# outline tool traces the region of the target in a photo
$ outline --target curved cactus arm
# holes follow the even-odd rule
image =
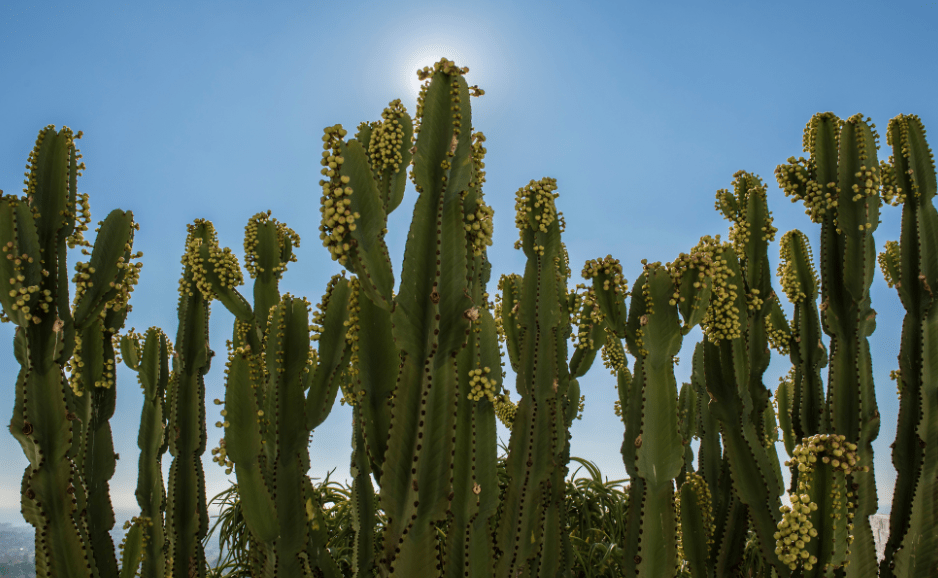
[[[811,578],[830,575],[833,570],[845,567],[850,553],[856,497],[850,487],[848,475],[853,471],[861,469],[856,445],[848,443],[843,435],[820,434],[804,438],[794,451],[794,458],[785,464],[795,467],[799,473],[796,491],[790,494],[791,506],[782,506],[782,517],[775,535],[776,549],[782,562],[793,572],[801,568],[803,576]]]
[[[574,352],[570,359],[569,370],[572,377],[581,377],[586,374],[592,365],[598,351],[606,351],[603,347],[608,339],[616,338],[612,336],[607,337],[608,328],[604,318],[599,308],[595,303],[594,296],[592,289],[589,289],[581,296],[574,292],[569,293],[575,298],[570,310],[576,314],[572,322],[575,332],[573,336]]]
[[[882,576],[917,575],[935,567],[938,547],[938,530],[935,513],[938,508],[938,444],[938,418],[935,414],[938,391],[935,384],[936,337],[938,333],[938,314],[932,287],[938,286],[938,214],[933,203],[937,187],[934,158],[925,138],[925,129],[920,119],[913,115],[900,115],[890,120],[886,138],[894,151],[888,162],[881,163],[885,186],[883,196],[895,205],[903,204],[900,242],[887,242],[879,261],[888,284],[896,289],[906,312],[903,324],[897,379],[900,407],[892,459],[897,471],[897,476],[890,520],[890,533],[880,571]]]
[[[409,166],[414,152],[412,148],[414,128],[412,119],[403,106],[399,98],[389,103],[382,113],[382,121],[368,125],[360,125],[356,140],[367,149],[369,158],[384,212],[388,215],[399,206],[402,201],[406,184],[406,167]]]
[[[244,284],[242,272],[237,258],[228,247],[221,248],[218,243],[217,236],[213,226],[205,239],[198,238],[196,247],[189,253],[197,287],[209,299],[218,299],[238,320],[251,321],[253,317],[251,306],[235,288]]]

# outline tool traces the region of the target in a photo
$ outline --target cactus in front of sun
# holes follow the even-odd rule
[[[161,463],[163,455],[168,448],[167,423],[165,402],[170,376],[169,361],[172,356],[172,345],[164,333],[158,327],[150,327],[142,337],[131,330],[121,338],[120,351],[124,364],[138,373],[138,381],[144,394],[138,442],[140,450],[136,498],[141,510],[140,516],[134,519],[133,527],[127,534],[127,540],[123,546],[125,557],[122,571],[128,570],[127,557],[135,540],[140,540],[139,549],[142,560],[140,575],[146,578],[163,578],[168,568],[165,547],[164,514],[166,507],[166,493],[163,482]]]
[[[858,113],[843,121],[832,113],[819,113],[812,117],[804,130],[803,145],[810,158],[789,158],[787,164],[776,167],[776,177],[785,194],[803,202],[812,221],[821,224],[820,272],[821,282],[821,325],[830,340],[827,400],[831,433],[845,436],[847,442],[857,445],[859,459],[869,471],[857,470],[850,474],[850,484],[856,484],[857,513],[854,533],[856,540],[845,571],[848,578],[875,575],[877,564],[869,516],[877,511],[878,504],[873,467],[872,441],[878,436],[880,415],[877,409],[868,338],[875,329],[875,312],[870,305],[870,288],[875,268],[875,250],[873,234],[879,224],[881,171],[877,160],[878,136],[873,126]]]
[[[937,190],[934,157],[925,138],[925,129],[919,117],[912,115],[900,115],[890,120],[887,130],[887,141],[894,149],[889,161],[881,164],[884,184],[883,196],[894,205],[902,205],[900,241],[888,241],[878,260],[888,284],[896,289],[906,313],[903,325],[898,369],[895,373],[899,392],[899,413],[892,459],[897,471],[890,523],[890,534],[880,568],[881,576],[907,576],[933,573],[938,565],[938,526],[936,522],[938,481],[938,384],[934,377],[935,341],[938,336],[938,315],[933,287],[938,287],[938,243],[933,235],[938,228],[938,217],[933,202]]]
[[[102,317],[108,319],[107,327],[121,324],[112,316],[125,305],[137,270],[130,262],[134,225],[132,213],[115,210],[100,225],[89,261],[77,264],[75,302],[70,309],[66,268],[67,248],[77,245],[93,247],[82,237],[89,221],[88,196],[77,192],[77,178],[84,167],[74,141],[82,135],[64,127],[58,132],[50,125],[40,132],[30,156],[23,197],[0,195],[0,275],[9,285],[0,293],[1,319],[17,325],[14,343],[15,356],[21,367],[16,383],[14,409],[9,428],[31,462],[23,476],[21,502],[24,518],[36,528],[36,567],[38,576],[88,577],[117,572],[114,548],[107,533],[114,521],[107,488],[115,454],[104,451],[100,470],[93,473],[75,462],[90,462],[86,440],[98,439],[106,451],[111,446],[107,418],[100,414],[93,425],[82,407],[99,407],[105,413],[109,404],[106,391],[97,404],[84,393],[98,393],[94,382],[73,392],[65,378],[64,367],[73,354],[77,333],[93,326],[103,327]],[[87,368],[99,387],[107,385],[104,352]],[[100,332],[89,346],[100,348],[111,345]],[[87,489],[83,475],[94,482]]]

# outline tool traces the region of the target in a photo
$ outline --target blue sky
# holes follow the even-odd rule
[[[506,3],[481,0],[470,3],[408,2],[250,3],[246,2],[70,3],[5,2],[0,16],[0,189],[19,194],[24,164],[39,129],[50,123],[86,132],[80,146],[88,167],[78,189],[89,194],[95,222],[114,208],[131,209],[141,227],[134,246],[146,254],[127,327],[159,326],[175,338],[177,285],[187,223],[198,217],[214,221],[222,244],[242,256],[243,228],[253,214],[268,209],[304,239],[280,289],[318,301],[330,276],[340,271],[318,240],[321,129],[340,122],[351,131],[363,120],[377,120],[388,102],[399,97],[413,113],[417,94],[416,70],[445,56],[470,69],[468,81],[485,89],[486,96],[473,100],[473,127],[487,134],[486,200],[495,210],[492,293],[499,274],[524,271],[524,254],[514,249],[514,192],[532,179],[557,178],[571,264],[579,272],[585,260],[611,254],[620,260],[630,283],[640,273],[640,259],[668,262],[706,234],[726,236],[728,225],[713,208],[715,190],[729,187],[736,170],[755,172],[767,181],[778,234],[799,227],[818,248],[818,228],[777,188],[772,171],[790,156],[801,156],[802,128],[815,112],[870,115],[883,135],[888,120],[899,113],[918,113],[927,128],[938,126],[935,28],[938,18],[937,2],[788,2],[784,4],[747,2]],[[898,406],[889,371],[895,368],[903,309],[878,272],[872,289],[878,324],[871,342],[882,427],[874,447],[881,509],[889,509],[895,475],[890,455]],[[587,402],[582,420],[573,424],[572,454],[595,461],[610,479],[626,477],[619,450],[624,428],[613,412],[615,381],[599,362],[580,383]],[[137,435],[142,398],[134,372],[119,369],[117,412],[111,422],[120,459],[110,488],[120,520],[136,511]],[[350,409],[337,405],[311,441],[312,476],[348,477]],[[0,443],[0,520],[24,524],[19,512],[19,487],[27,461],[13,437],[3,432]],[[12,354],[12,325],[0,327],[0,419],[11,416],[17,365]],[[415,193],[409,183],[403,205],[390,217],[388,241],[397,279]],[[223,398],[223,363],[216,363],[207,377],[209,449],[218,443],[216,397]],[[211,321],[211,347],[223,357],[233,317],[217,303]],[[877,248],[899,235],[899,209],[886,207],[876,237]],[[229,486],[208,451],[204,459],[209,497]],[[678,383],[689,378],[691,351],[701,332],[688,335],[677,373]],[[764,382],[773,389],[790,364],[776,354]],[[777,243],[769,255],[777,264]]]

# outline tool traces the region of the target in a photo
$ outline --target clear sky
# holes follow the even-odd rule
[[[556,177],[572,269],[579,272],[585,260],[611,254],[620,260],[630,283],[639,275],[641,258],[667,263],[706,234],[726,236],[728,225],[713,208],[715,190],[729,187],[736,170],[754,172],[767,181],[779,235],[796,227],[807,233],[816,252],[819,229],[778,189],[772,171],[790,156],[801,156],[802,129],[814,113],[830,110],[843,118],[858,112],[871,116],[883,135],[889,118],[901,113],[918,113],[927,128],[938,129],[935,27],[938,22],[937,2],[511,2],[266,2],[35,3],[7,0],[0,9],[0,189],[19,194],[25,161],[40,128],[50,123],[86,132],[80,144],[87,167],[78,190],[89,193],[95,223],[115,208],[131,209],[141,227],[134,246],[146,254],[127,327],[159,326],[175,339],[177,287],[187,223],[201,217],[214,221],[221,241],[243,259],[243,228],[252,214],[269,209],[303,238],[280,289],[318,301],[330,276],[341,271],[318,241],[321,129],[339,122],[352,132],[360,121],[377,120],[388,102],[399,97],[413,114],[417,93],[416,70],[445,56],[470,69],[468,81],[485,89],[486,96],[472,100],[474,128],[487,134],[485,199],[495,210],[492,294],[499,274],[524,271],[524,254],[514,249],[514,192],[534,178]],[[898,406],[890,371],[896,368],[903,308],[878,271],[872,290],[878,328],[870,339],[882,427],[874,447],[881,510],[889,510],[895,476],[890,454]],[[587,399],[583,419],[574,423],[571,454],[595,461],[611,480],[626,477],[619,450],[624,428],[613,411],[615,380],[598,362],[580,384]],[[133,371],[118,369],[114,444],[121,457],[110,486],[119,520],[136,512],[137,438],[142,396]],[[335,468],[334,478],[348,478],[351,428],[349,407],[337,405],[309,444],[313,477]],[[206,379],[209,448],[218,445],[218,409],[210,400],[224,397],[223,360],[233,317],[216,302],[211,319],[211,346],[219,355]],[[0,432],[0,520],[25,524],[19,512],[20,483],[27,461],[14,437]],[[12,354],[13,325],[0,325],[0,419],[11,417],[17,365]],[[409,182],[403,205],[390,217],[388,241],[397,280],[415,195]],[[899,209],[886,207],[876,237],[877,248],[899,235]],[[208,497],[228,487],[224,470],[204,456]],[[685,338],[677,383],[688,379],[697,329]],[[790,363],[776,354],[764,382],[774,390]],[[769,253],[777,265],[777,242]]]

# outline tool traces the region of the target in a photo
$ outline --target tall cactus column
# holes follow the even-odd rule
[[[858,458],[869,471],[854,471],[850,478],[856,489],[858,503],[854,532],[856,540],[847,567],[847,576],[860,578],[877,574],[877,562],[869,518],[878,508],[873,462],[872,441],[878,436],[880,415],[877,409],[868,338],[875,329],[875,313],[870,304],[870,288],[875,268],[875,250],[873,234],[879,224],[880,196],[880,168],[877,161],[878,137],[874,126],[858,114],[843,121],[831,112],[813,116],[804,131],[804,149],[811,158],[788,159],[788,164],[776,167],[776,179],[787,196],[803,201],[811,220],[821,225],[821,323],[831,342],[827,397],[832,433],[845,436],[847,442],[858,445]]]
[[[516,195],[516,223],[521,237],[515,246],[524,250],[527,260],[516,319],[520,329],[518,344],[517,390],[521,397],[512,424],[506,468],[510,480],[501,509],[495,545],[501,550],[495,575],[500,577],[541,575],[549,569],[569,569],[572,560],[558,559],[559,531],[556,505],[552,503],[551,481],[554,468],[566,468],[560,459],[567,440],[562,401],[570,382],[566,359],[566,339],[570,332],[561,330],[562,325],[569,324],[569,315],[563,315],[567,308],[561,301],[566,292],[560,265],[563,259],[558,216],[554,201],[556,186],[554,179],[546,178],[521,188]],[[538,558],[554,556],[559,565],[537,567]]]
[[[920,119],[913,115],[899,115],[891,120],[887,129],[887,141],[894,150],[889,162],[882,164],[885,198],[895,205],[903,205],[900,242],[886,242],[886,250],[878,256],[885,278],[891,287],[895,287],[906,312],[903,324],[897,379],[900,402],[896,441],[893,446],[892,461],[898,471],[890,519],[890,534],[880,568],[881,576],[923,576],[938,573],[938,381],[936,360],[938,353],[938,309],[933,288],[938,287],[938,213],[935,208],[936,176],[934,157],[925,139],[925,129]]]
[[[183,272],[179,285],[178,326],[172,376],[169,386],[169,424],[167,430],[170,452],[173,456],[168,482],[167,527],[172,552],[171,571],[174,578],[205,577],[205,556],[202,542],[208,530],[208,517],[202,456],[206,447],[205,391],[204,376],[208,372],[213,351],[209,347],[209,329],[210,299],[205,296],[197,283],[198,276],[203,274],[201,260],[196,258],[201,245],[210,245],[214,237],[214,230],[207,221],[199,219],[187,227],[186,252],[182,258]]]

